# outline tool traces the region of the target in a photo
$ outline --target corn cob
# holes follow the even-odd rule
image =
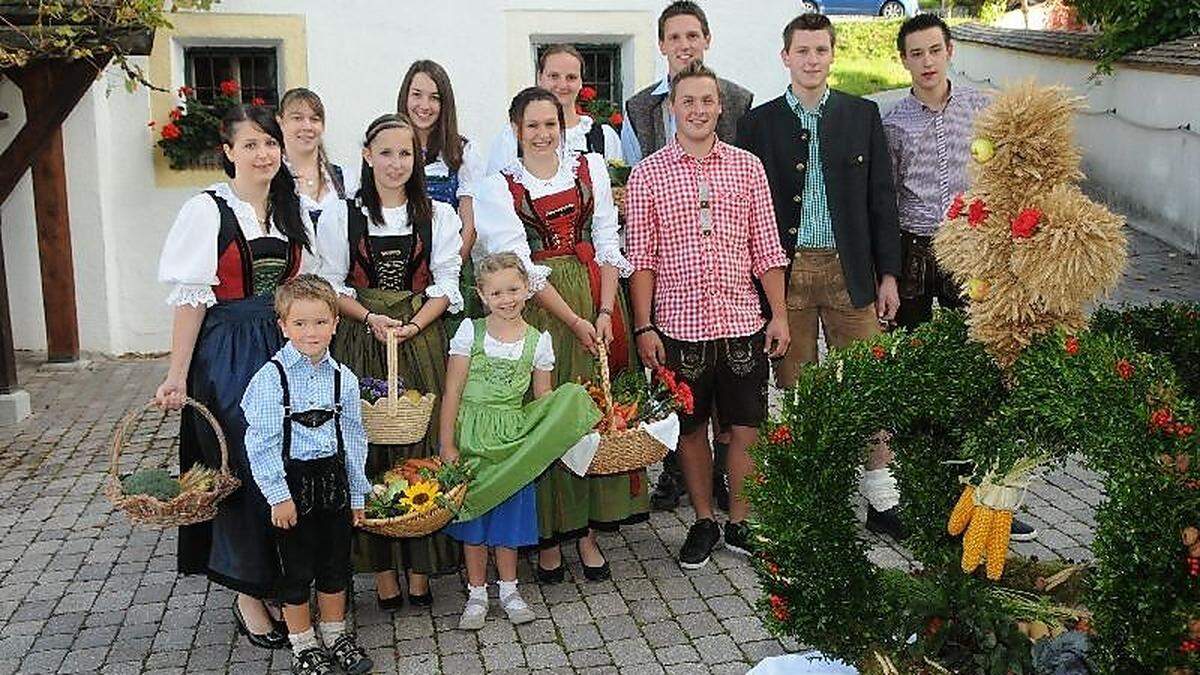
[[[1005,565],[1008,546],[1010,538],[1013,512],[1009,510],[997,510],[994,515],[986,547],[986,574],[989,579],[995,581],[1000,579]]]
[[[976,507],[963,540],[963,553],[961,563],[962,570],[966,573],[972,573],[982,561],[985,553],[985,545],[989,537],[991,524],[995,513],[993,509],[981,505]]]
[[[947,524],[947,530],[950,535],[957,536],[965,531],[973,513],[974,509],[974,498],[975,490],[974,486],[968,484],[964,488],[961,495],[953,509]]]

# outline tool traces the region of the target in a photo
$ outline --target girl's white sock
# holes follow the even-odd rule
[[[308,630],[298,634],[289,634],[289,639],[292,646],[293,655],[298,656],[303,652],[310,649],[319,647],[314,629],[310,627]]]
[[[899,504],[899,494],[896,480],[888,467],[879,469],[863,471],[861,483],[861,492],[872,506],[878,511],[886,511]]]
[[[480,600],[486,604],[488,600],[487,588],[486,584],[481,586],[473,586],[468,584],[468,600],[475,599]]]
[[[344,634],[346,629],[346,624],[344,620],[335,622],[321,622],[319,625],[322,642],[327,648],[332,648],[334,642]]]
[[[500,580],[498,581],[499,597],[503,603],[506,597],[516,592],[518,583],[517,580],[508,581]]]

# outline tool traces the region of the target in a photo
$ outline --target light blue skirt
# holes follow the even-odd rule
[[[522,488],[516,493],[479,517],[468,521],[452,523],[443,530],[445,534],[467,545],[480,545],[515,548],[537,544],[539,540],[535,483],[531,483]]]

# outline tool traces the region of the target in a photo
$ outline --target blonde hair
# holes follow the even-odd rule
[[[297,300],[314,300],[322,302],[328,306],[335,318],[338,314],[337,293],[328,281],[314,274],[301,274],[279,286],[275,292],[275,310],[280,319],[286,321],[292,303]]]
[[[527,286],[529,282],[528,273],[521,259],[514,252],[504,251],[486,255],[475,265],[476,288],[481,290],[486,277],[506,269],[515,269]]]

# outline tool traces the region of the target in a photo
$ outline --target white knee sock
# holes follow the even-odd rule
[[[899,504],[899,494],[896,481],[889,468],[885,467],[880,469],[863,471],[861,482],[861,491],[870,504],[878,511],[886,511]]]
[[[298,634],[289,634],[289,640],[292,646],[293,655],[298,656],[305,650],[316,648],[319,646],[316,637],[314,629],[310,627],[308,630]]]

